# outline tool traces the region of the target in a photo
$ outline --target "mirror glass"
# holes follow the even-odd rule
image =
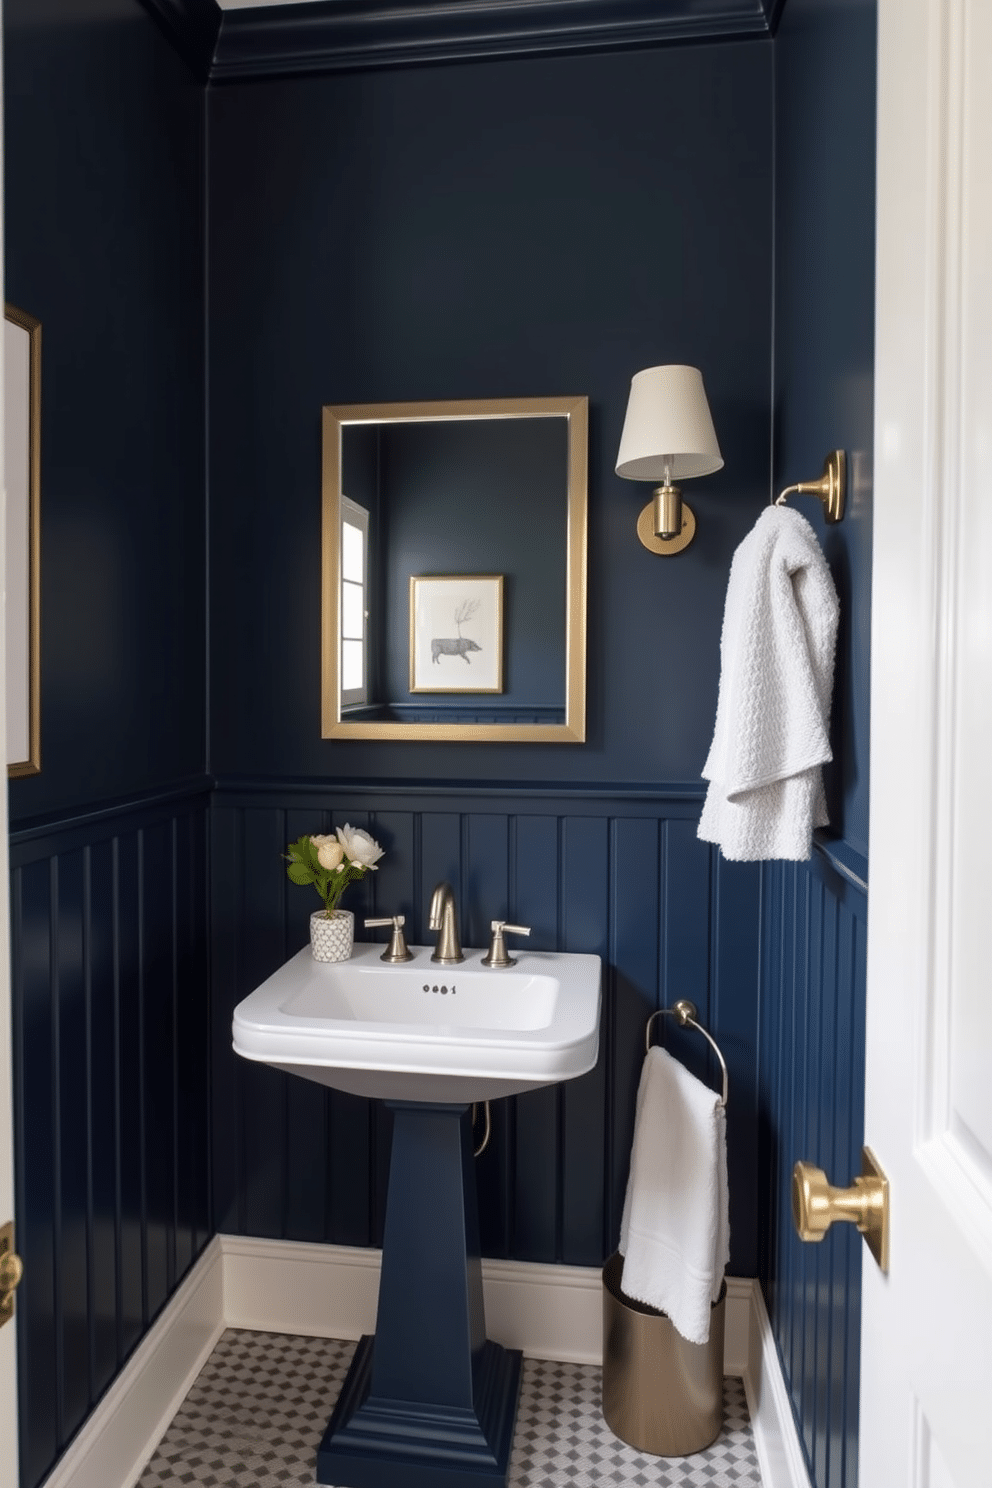
[[[585,734],[587,398],[547,398],[410,404],[326,406],[323,410],[322,732],[324,737],[582,742]]]

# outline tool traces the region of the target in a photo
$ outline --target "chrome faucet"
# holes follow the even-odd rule
[[[439,932],[435,951],[430,961],[444,964],[457,964],[464,960],[458,936],[454,895],[450,884],[442,881],[433,891],[430,911],[429,928]]]

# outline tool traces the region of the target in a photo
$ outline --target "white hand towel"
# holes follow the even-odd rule
[[[738,861],[764,859],[809,859],[814,827],[828,824],[821,765],[832,758],[828,736],[839,606],[833,580],[811,525],[799,513],[787,507],[768,506],[734,555],[729,578],[721,641],[721,672],[714,737],[702,774],[710,782],[698,829],[700,839],[718,844],[725,858]]]
[[[679,1333],[692,1343],[705,1343],[709,1336],[711,1304],[718,1299],[729,1257],[729,1231],[725,1112],[718,1096],[658,1046],[647,1052],[638,1090],[634,1136],[619,1248],[625,1259],[620,1283],[625,1294],[666,1313]]]

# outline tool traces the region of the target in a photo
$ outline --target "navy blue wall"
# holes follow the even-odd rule
[[[205,96],[134,0],[9,0],[5,6],[8,297],[44,320],[42,775],[12,784],[18,1205],[33,1283],[23,1295],[21,1341],[23,1483],[34,1488],[209,1235],[211,1199],[218,1228],[362,1244],[378,1239],[388,1133],[374,1107],[236,1061],[229,1048],[230,1007],[305,938],[308,897],[287,884],[279,854],[293,835],[347,819],[369,826],[389,849],[366,904],[405,911],[419,940],[432,882],[452,876],[471,944],[500,911],[535,925],[535,944],[601,951],[606,975],[601,1065],[574,1085],[498,1104],[494,1143],[479,1164],[484,1247],[491,1254],[595,1264],[615,1245],[646,1015],[690,994],[729,1057],[733,1270],[761,1276],[817,1488],[853,1488],[858,1249],[842,1237],[798,1250],[784,1204],[792,1160],[806,1155],[846,1178],[860,1142],[866,851],[874,5],[790,0],[779,39],[219,86]],[[581,746],[370,745],[319,738],[320,404],[565,393],[590,395],[589,744]],[[775,484],[815,474],[828,447],[846,446],[854,474],[849,521],[823,538],[846,608],[836,690],[832,837],[809,870],[728,866],[694,837],[717,690],[719,632],[730,556],[768,497],[773,245],[776,251]],[[686,491],[701,521],[695,545],[673,561],[646,554],[633,530],[647,491],[612,474],[631,373],[661,360],[702,366],[727,466]],[[203,170],[210,178],[210,384],[204,399]],[[211,768],[222,778],[206,815],[204,642],[211,633]],[[204,409],[210,407],[210,617],[204,603]],[[205,1070],[208,836],[212,927],[211,1067]],[[849,77],[844,110],[831,116],[816,91],[834,74]],[[672,1033],[679,1056],[709,1076],[704,1047]],[[82,1038],[88,1058],[70,1079],[64,1053]],[[823,198],[843,201],[834,232]]]
[[[143,798],[135,809],[85,813],[72,824],[13,833],[11,857],[16,1214],[25,1273],[17,1301],[21,1482],[33,1486],[43,1478],[210,1237],[206,861],[207,797]]]
[[[603,1059],[597,1072],[571,1089],[500,1103],[495,1143],[479,1168],[484,1246],[497,1255],[598,1264],[616,1244],[645,1019],[661,1000],[694,997],[733,1061],[734,1270],[751,1274],[757,1241],[754,1079],[757,1027],[757,870],[721,866],[695,838],[701,767],[713,728],[723,599],[732,552],[768,498],[771,287],[771,45],[744,43],[223,86],[210,92],[211,720],[215,797],[214,1159],[217,1225],[257,1233],[372,1241],[378,1237],[383,1151],[380,1118],[361,1101],[291,1088],[277,1073],[243,1068],[228,1048],[232,1005],[306,938],[307,897],[287,886],[281,854],[289,835],[358,817],[380,833],[389,856],[374,882],[378,910],[406,912],[419,940],[433,882],[449,874],[458,887],[466,944],[479,944],[497,913],[535,923],[538,945],[600,950],[605,964]],[[588,394],[590,398],[589,718],[586,747],[344,743],[319,737],[320,405],[327,403]],[[664,561],[639,546],[634,525],[649,490],[612,473],[632,372],[664,360],[702,366],[727,468],[693,486],[700,536],[684,556]],[[327,1132],[328,1154],[294,1140],[301,1124]]]
[[[426,943],[426,901],[435,882],[446,878],[457,888],[465,944],[482,945],[495,915],[531,926],[534,947],[598,953],[605,962],[600,1057],[594,1071],[572,1083],[493,1103],[494,1135],[478,1167],[483,1252],[489,1256],[597,1266],[617,1244],[647,1017],[657,1008],[691,995],[722,1046],[731,1076],[732,1266],[735,1274],[753,1275],[756,1264],[756,1027],[759,884],[757,871],[723,863],[694,833],[701,800],[697,791],[565,792],[548,788],[512,794],[500,787],[295,787],[288,781],[217,792],[213,810],[214,922],[214,1135],[215,1215],[218,1230],[349,1244],[380,1244],[388,1145],[386,1118],[377,1104],[334,1092],[235,1057],[230,1047],[230,1014],[235,1003],[307,941],[311,901],[287,881],[278,854],[299,834],[349,820],[370,830],[389,852],[352,901],[356,914],[406,913],[411,943]],[[705,1040],[665,1028],[668,1045],[705,1079],[717,1081]]]
[[[832,725],[833,763],[826,771],[831,822],[809,867],[772,864],[763,868],[760,1068],[762,1241],[759,1272],[806,1457],[816,1488],[854,1488],[857,1478],[861,1241],[847,1226],[837,1226],[820,1245],[800,1245],[792,1226],[788,1193],[793,1163],[802,1158],[823,1167],[833,1183],[846,1184],[859,1172],[863,1134],[865,979],[868,860],[868,764],[873,415],[876,2],[863,0],[839,6],[827,0],[789,0],[774,44],[776,185],[775,384],[775,487],[818,476],[824,455],[835,446],[847,450],[850,485],[844,522],[828,529],[813,498],[796,500],[819,532],[841,598],[841,618]],[[843,105],[835,107],[838,78],[843,78]]]
[[[209,1237],[207,1003],[207,846],[205,772],[203,92],[135,0],[7,0],[4,6],[6,296],[43,324],[41,564],[41,774],[10,782],[17,1243],[25,1262],[18,1325],[21,1476],[25,1488],[40,1482]]]
[[[761,1224],[758,1269],[800,1439],[815,1488],[856,1488],[859,1380],[862,1238],[848,1225],[836,1225],[820,1244],[800,1244],[792,1223],[790,1195],[792,1169],[797,1160],[813,1161],[837,1184],[846,1185],[859,1172],[864,1121],[864,1044],[867,895],[818,852],[811,864],[769,863],[762,871],[760,1064],[759,1075]]]
[[[553,710],[553,721],[564,722],[565,590],[568,450],[564,418],[439,425],[399,425],[384,429],[380,518],[385,557],[382,565],[383,591],[379,597],[387,640],[382,701],[431,701],[439,715],[473,695],[429,698],[409,693],[409,578],[414,574],[500,573],[504,577],[503,693],[475,700],[486,706],[542,705]],[[471,668],[458,658],[458,685],[471,678]],[[479,637],[478,628],[469,623],[463,634]],[[447,635],[457,635],[453,618],[449,614]]]
[[[42,620],[41,775],[11,782],[10,810],[14,822],[203,773],[205,718],[204,648],[203,147],[203,93],[143,10],[128,0],[12,0],[4,6],[6,297],[43,321],[41,564]]]
[[[749,42],[224,85],[209,93],[210,149],[212,764],[221,777],[659,782],[697,780],[713,728],[722,606],[731,554],[767,499],[771,301],[771,42]],[[586,746],[373,744],[321,740],[319,684],[320,407],[326,403],[568,394],[590,396],[589,728]],[[613,475],[631,374],[668,360],[702,367],[726,464],[721,473],[689,483],[700,526],[694,547],[676,560],[661,560],[638,544],[634,525],[650,488]],[[670,636],[678,663],[662,665],[657,643]]]
[[[774,465],[776,490],[797,481],[819,478],[824,456],[835,447],[847,451],[849,487],[844,522],[828,528],[816,498],[798,497],[793,502],[816,527],[837,586],[841,608],[831,736],[835,759],[826,773],[832,835],[864,859],[868,853],[870,636],[873,414],[876,0],[853,0],[840,8],[830,0],[789,0],[774,46],[776,211],[775,230]],[[843,76],[843,107],[834,108],[836,79]]]

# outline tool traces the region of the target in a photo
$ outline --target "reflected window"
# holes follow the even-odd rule
[[[368,676],[368,584],[369,511],[342,495],[341,505],[341,705],[346,706],[367,703],[369,695]]]

